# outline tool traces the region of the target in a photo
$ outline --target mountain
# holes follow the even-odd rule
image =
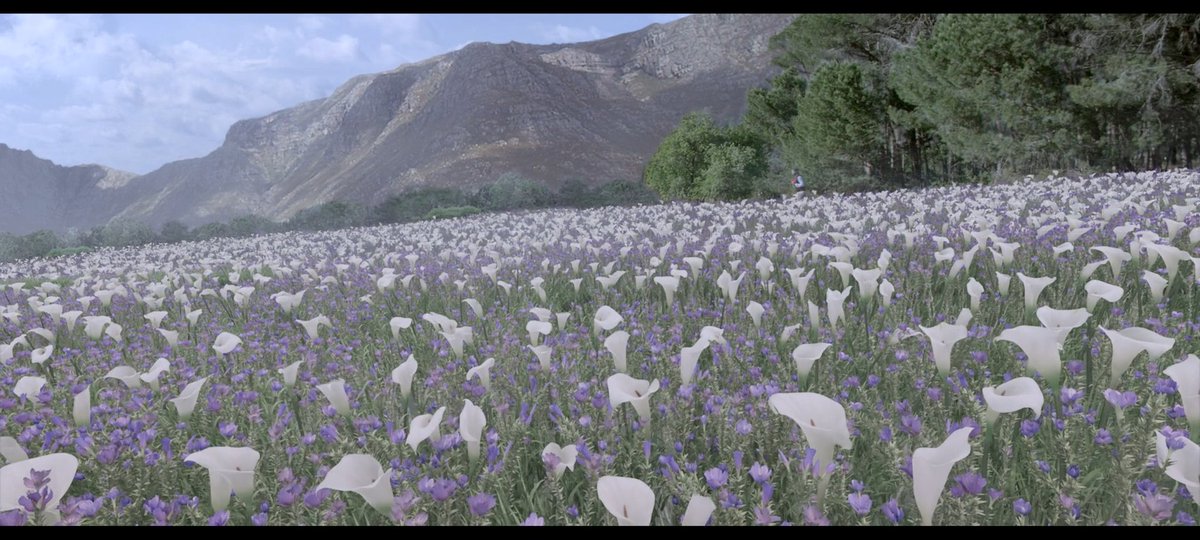
[[[124,188],[137,175],[99,165],[61,166],[37,157],[31,151],[14,149],[0,143],[0,231],[23,235],[41,229],[64,230],[70,227],[89,227],[105,223],[128,204],[129,194]]]
[[[733,121],[743,113],[747,89],[764,84],[773,71],[767,42],[793,19],[785,15],[701,14],[592,42],[548,45],[474,43],[452,52],[385,72],[354,77],[328,97],[232,125],[221,147],[204,157],[174,162],[106,191],[88,218],[105,215],[157,225],[176,218],[192,226],[252,213],[280,221],[303,209],[337,199],[369,204],[410,188],[435,185],[468,188],[485,185],[510,171],[554,187],[573,177],[595,184],[620,179],[636,179],[661,140],[688,111],[707,110],[720,121]]]

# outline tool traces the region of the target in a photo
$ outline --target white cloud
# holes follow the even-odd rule
[[[319,37],[312,38],[303,43],[295,52],[299,55],[320,62],[342,62],[352,60],[358,55],[358,38],[343,34],[335,40]]]
[[[106,31],[95,17],[55,16],[19,16],[9,19],[12,28],[0,27],[0,101],[5,122],[0,123],[0,142],[32,149],[40,156],[64,164],[96,162],[145,174],[166,161],[204,155],[220,144],[229,126],[239,119],[255,117],[321,96],[319,76],[300,68],[309,61],[292,55],[300,37],[295,31],[265,30],[250,39],[273,39],[287,45],[286,55],[263,54],[263,47],[243,47],[255,57],[230,44],[205,45],[188,39],[155,47],[139,43],[132,35]],[[343,36],[336,40],[310,40],[307,52],[316,60],[353,58],[358,46],[356,38]]]
[[[587,28],[571,27],[563,25],[555,25],[541,31],[541,39],[556,43],[569,43],[601,39],[612,34],[604,32],[593,26]]]
[[[327,18],[315,15],[302,15],[297,18],[297,24],[302,28],[306,30],[318,30],[326,26]]]
[[[113,58],[131,52],[138,47],[132,35],[107,33],[100,30],[100,21],[97,16],[79,15],[46,16],[42,15],[10,15],[11,28],[0,35],[0,85],[6,85],[30,78],[78,76],[102,71],[110,66]]]
[[[416,14],[365,14],[353,16],[351,20],[358,25],[371,26],[390,34],[389,36],[402,41],[408,39],[415,38],[421,26],[421,16]]]

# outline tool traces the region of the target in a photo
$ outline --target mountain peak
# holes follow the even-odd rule
[[[103,208],[82,223],[106,217],[128,218],[156,225],[175,218],[193,225],[251,213],[280,221],[303,209],[336,199],[371,204],[391,195],[420,186],[482,186],[512,172],[553,187],[573,178],[593,183],[640,179],[646,161],[684,114],[703,109],[725,123],[743,114],[747,89],[764,84],[773,70],[767,41],[791,22],[793,16],[702,14],[594,41],[549,45],[473,42],[451,52],[386,71],[353,77],[327,97],[231,125],[222,146],[206,156],[169,163],[141,177],[103,168],[89,189],[103,195]]]

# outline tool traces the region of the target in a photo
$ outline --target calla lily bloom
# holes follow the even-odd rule
[[[148,321],[149,321],[152,328],[156,330],[159,329],[163,320],[169,313],[165,311],[156,311],[148,313],[143,317]]]
[[[847,262],[838,262],[830,262],[829,266],[837,270],[838,274],[841,279],[842,288],[848,288],[850,284],[851,273],[855,266]]]
[[[793,420],[801,429],[809,445],[815,452],[819,478],[818,489],[818,505],[825,492],[830,478],[827,467],[833,462],[836,446],[848,449],[852,448],[844,406],[822,394],[807,392],[800,393],[775,393],[768,398],[768,404],[772,410]]]
[[[828,343],[815,343],[811,344],[803,344],[796,347],[791,354],[796,366],[802,384],[806,379],[814,364],[832,344]]]
[[[36,308],[35,311],[49,315],[56,324],[63,317],[63,307],[59,304],[46,304]]]
[[[1058,339],[1060,334],[1058,329],[1032,326],[1019,326],[1002,331],[995,341],[1006,341],[1016,344],[1028,356],[1027,371],[1031,373],[1037,372],[1054,386],[1057,386],[1062,367],[1060,353],[1062,346]]]
[[[290,388],[294,386],[297,378],[299,366],[301,365],[302,361],[296,361],[284,367],[277,370],[284,378],[284,384],[286,388]]]
[[[399,340],[399,333],[401,329],[407,329],[411,327],[412,319],[401,317],[393,317],[389,322],[389,326],[394,340]]]
[[[529,346],[529,348],[535,355],[539,362],[541,369],[546,372],[551,371],[552,366],[551,362],[552,348],[546,345],[541,345],[537,346]]]
[[[402,395],[407,399],[410,395],[413,378],[419,365],[412,354],[407,359],[397,367],[392,370],[391,377],[393,383],[400,385]]]
[[[997,290],[1002,297],[1008,294],[1011,284],[1011,275],[1005,274],[1000,272],[996,272],[997,282]]]
[[[52,525],[60,521],[59,504],[74,481],[79,462],[75,456],[64,453],[55,453],[10,463],[0,469],[0,513],[23,508],[19,500],[27,495],[27,489],[23,480],[29,477],[32,471],[49,471],[49,482],[48,487],[51,497],[44,505],[42,525]]]
[[[600,307],[594,317],[593,324],[594,333],[598,336],[602,330],[607,331],[611,331],[624,320],[622,316],[609,306],[605,305]]]
[[[655,500],[655,494],[649,486],[640,480],[632,478],[616,476],[602,476],[597,483],[597,490],[598,496],[605,507],[616,519],[619,526],[650,526]]]
[[[888,279],[883,279],[878,288],[882,301],[883,306],[891,306],[895,290],[894,286]]]
[[[31,351],[31,361],[35,364],[42,364],[50,358],[54,351],[54,345],[47,345],[45,346]]]
[[[680,359],[681,385],[686,385],[690,383],[701,355],[709,346],[709,342],[701,337],[693,346],[681,348]]]
[[[528,321],[526,324],[526,329],[528,333],[531,346],[537,346],[539,341],[540,336],[547,335],[553,330],[553,326],[550,322],[536,321]]]
[[[18,397],[25,397],[31,400],[36,398],[47,381],[43,377],[29,376],[23,376],[14,384],[13,393]]]
[[[828,315],[831,327],[836,328],[837,322],[845,319],[844,302],[850,292],[851,288],[847,287],[841,291],[829,290],[826,291],[826,299]]]
[[[1137,327],[1133,327],[1118,331],[1113,331],[1106,328],[1099,327],[1109,339],[1112,347],[1110,359],[1111,365],[1111,385],[1116,386],[1122,375],[1142,351],[1146,351],[1151,361],[1156,360],[1168,351],[1174,346],[1175,340],[1171,338],[1167,338],[1147,329]]]
[[[769,259],[765,257],[760,257],[760,258],[755,265],[756,270],[758,271],[760,280],[766,281],[774,271],[775,269],[773,262]]]
[[[959,326],[964,328],[968,328],[970,322],[973,318],[973,313],[969,308],[964,307],[960,311],[956,318],[954,325]]]
[[[743,271],[735,281],[727,271],[723,271],[717,281],[718,286],[723,292],[727,300],[731,302],[735,302],[737,293],[741,283],[745,275]]]
[[[810,269],[806,274],[802,274],[804,268],[790,269],[786,269],[794,289],[799,298],[803,298],[806,294],[810,281],[814,274],[815,270]]]
[[[120,380],[129,388],[133,389],[140,388],[142,383],[139,372],[130,366],[121,365],[113,368],[102,378],[112,378]]]
[[[1053,309],[1046,306],[1042,306],[1036,310],[1036,315],[1038,319],[1045,327],[1059,330],[1059,336],[1058,340],[1060,344],[1065,343],[1066,338],[1070,331],[1085,324],[1091,314],[1086,309],[1062,310]]]
[[[179,331],[168,330],[160,328],[157,331],[172,348],[178,346],[179,336]]]
[[[604,344],[607,351],[612,355],[613,361],[617,371],[623,373],[627,373],[627,347],[630,334],[624,331],[616,331],[611,334],[605,339]]]
[[[700,338],[710,342],[724,345],[727,343],[723,336],[724,330],[720,328],[712,326],[706,326],[701,329]]]
[[[1192,433],[1200,433],[1200,359],[1197,355],[1191,354],[1183,361],[1172,365],[1163,370],[1164,374],[1171,378],[1176,384],[1186,416]]]
[[[578,452],[576,445],[572,444],[561,448],[557,443],[550,443],[542,450],[542,455],[552,454],[559,458],[554,469],[555,478],[561,478],[564,471],[568,469],[573,470],[576,464]]]
[[[1133,258],[1129,253],[1122,249],[1106,246],[1093,246],[1090,250],[1098,252],[1105,256],[1106,260],[1110,266],[1112,270],[1113,279],[1116,280],[1120,275],[1123,264],[1129,261]]]
[[[240,497],[253,496],[255,484],[255,470],[260,457],[260,453],[248,447],[235,447],[213,446],[184,456],[183,461],[197,464],[208,470],[210,477],[210,491],[211,501],[214,512],[218,512],[227,508],[232,493]]]
[[[1156,303],[1160,302],[1164,296],[1165,290],[1169,281],[1154,272],[1148,271],[1143,271],[1142,278],[1149,288],[1152,300]]]
[[[13,437],[5,436],[0,436],[0,455],[6,463],[13,463],[23,461],[29,459],[27,453]]]
[[[427,439],[434,442],[440,439],[440,432],[439,428],[444,414],[446,410],[445,406],[438,408],[435,413],[420,415],[412,419],[406,442],[415,452],[420,443]]]
[[[467,380],[477,376],[480,380],[480,382],[485,389],[490,390],[490,369],[495,365],[495,358],[488,358],[482,363],[468,370],[466,376]]]
[[[158,358],[148,371],[139,375],[139,379],[149,385],[156,392],[159,388],[159,382],[158,380],[162,373],[169,371],[170,363],[166,358]]]
[[[304,328],[310,340],[318,339],[320,326],[323,325],[332,328],[331,320],[327,316],[321,315],[308,320],[296,320],[296,322]]]
[[[213,349],[224,356],[230,353],[238,346],[242,343],[241,338],[229,332],[221,332],[214,342]]]
[[[989,425],[993,424],[1000,414],[1015,412],[1028,407],[1033,413],[1035,419],[1039,417],[1044,403],[1044,396],[1041,389],[1033,378],[1026,377],[1018,377],[995,387],[986,387],[981,391],[988,408],[986,419]]]
[[[90,385],[74,395],[73,404],[73,418],[77,426],[86,426],[90,425],[91,411],[91,394]]]
[[[49,345],[54,345],[56,342],[56,338],[55,333],[45,328],[33,328],[26,333],[33,334],[41,337],[47,341]]]
[[[544,308],[538,307],[534,307],[529,310],[532,314],[536,316],[539,321],[544,322],[550,322],[550,319],[553,314],[551,310]]]
[[[970,298],[970,309],[977,312],[980,308],[982,294],[984,290],[983,286],[973,278],[969,278],[966,288],[968,294]]]
[[[84,316],[85,325],[84,330],[87,336],[93,340],[99,340],[104,333],[105,327],[113,322],[110,317],[104,316]]]
[[[1086,308],[1089,312],[1093,311],[1098,301],[1102,299],[1112,303],[1118,302],[1125,292],[1121,287],[1097,280],[1091,280],[1084,286],[1087,293]]]
[[[109,324],[104,330],[104,334],[110,337],[113,341],[117,342],[121,342],[123,339],[122,334],[123,330],[122,326],[114,322]]]
[[[930,339],[934,361],[940,375],[945,376],[949,374],[951,367],[952,351],[955,344],[968,336],[966,326],[952,325],[943,322],[932,328],[920,326],[921,331]]]
[[[859,287],[859,297],[864,300],[868,299],[874,295],[879,286],[879,280],[883,271],[877,268],[869,270],[855,269],[851,272]]]
[[[1026,310],[1034,310],[1037,306],[1038,300],[1045,288],[1054,283],[1057,278],[1049,277],[1044,277],[1038,278],[1027,276],[1022,273],[1016,274],[1024,286],[1025,296],[1024,298]]]
[[[954,464],[970,456],[969,436],[974,427],[963,427],[950,434],[943,444],[935,448],[919,448],[914,451],[912,457],[912,471],[914,494],[923,525],[932,525],[935,510],[950,472]]]
[[[181,419],[186,421],[193,412],[202,387],[206,381],[207,377],[189,383],[177,397],[169,401],[174,404]]]
[[[1195,503],[1200,504],[1200,446],[1188,439],[1182,439],[1183,447],[1177,450],[1170,451],[1166,460],[1166,475],[1187,487]],[[1161,433],[1156,433],[1159,438],[1163,437]]]
[[[391,484],[393,470],[389,468],[385,471],[377,459],[367,454],[346,454],[334,467],[330,469],[321,483],[316,486],[315,490],[330,489],[335,491],[352,492],[359,494],[372,507],[386,516],[391,516],[394,497]]]
[[[702,526],[706,525],[716,507],[715,503],[709,497],[698,494],[693,494],[681,520],[682,526]]]
[[[322,385],[318,385],[317,388],[328,400],[334,407],[339,415],[349,415],[351,411],[349,400],[346,391],[344,379],[339,378]]]
[[[751,301],[746,308],[747,313],[751,316],[753,322],[756,328],[761,326],[761,319],[765,310],[762,304],[755,301]]]
[[[468,456],[470,461],[473,462],[477,460],[480,452],[480,442],[483,435],[483,430],[487,423],[486,417],[482,409],[474,404],[469,399],[465,399],[464,407],[460,414],[459,425],[460,434],[462,438],[467,444]]]
[[[1178,273],[1179,263],[1184,260],[1189,260],[1190,256],[1187,252],[1173,246],[1156,244],[1150,244],[1145,247],[1155,253],[1161,258],[1168,272],[1167,282],[1173,282]]]
[[[483,309],[481,303],[477,300],[473,298],[468,298],[463,300],[463,303],[466,303],[471,309],[477,318],[483,318]]]
[[[619,373],[609,377],[607,381],[610,403],[614,409],[621,404],[628,402],[633,406],[643,423],[649,422],[651,418],[651,411],[649,403],[650,396],[659,389],[659,382],[657,378],[650,382],[633,378],[623,373]]]
[[[467,334],[470,330],[466,327],[457,327],[452,330],[440,332],[443,337],[447,340],[456,358],[462,357]]]

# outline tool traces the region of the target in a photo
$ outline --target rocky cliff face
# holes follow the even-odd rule
[[[176,218],[192,225],[252,213],[281,221],[304,208],[338,199],[370,204],[411,187],[430,185],[479,187],[511,171],[553,186],[573,177],[594,183],[637,178],[660,141],[686,112],[706,109],[721,121],[734,121],[744,110],[746,89],[763,84],[772,71],[767,40],[790,22],[789,15],[694,15],[599,41],[560,45],[474,43],[459,50],[386,72],[355,77],[326,98],[232,125],[222,146],[205,157],[175,162],[104,192],[127,201],[112,216],[158,224]]]
[[[18,234],[24,234],[42,229],[61,231],[71,227],[89,227],[107,222],[114,215],[123,209],[129,198],[116,193],[137,175],[97,165],[63,167],[38,157],[28,150],[18,150],[0,143],[0,231]]]

